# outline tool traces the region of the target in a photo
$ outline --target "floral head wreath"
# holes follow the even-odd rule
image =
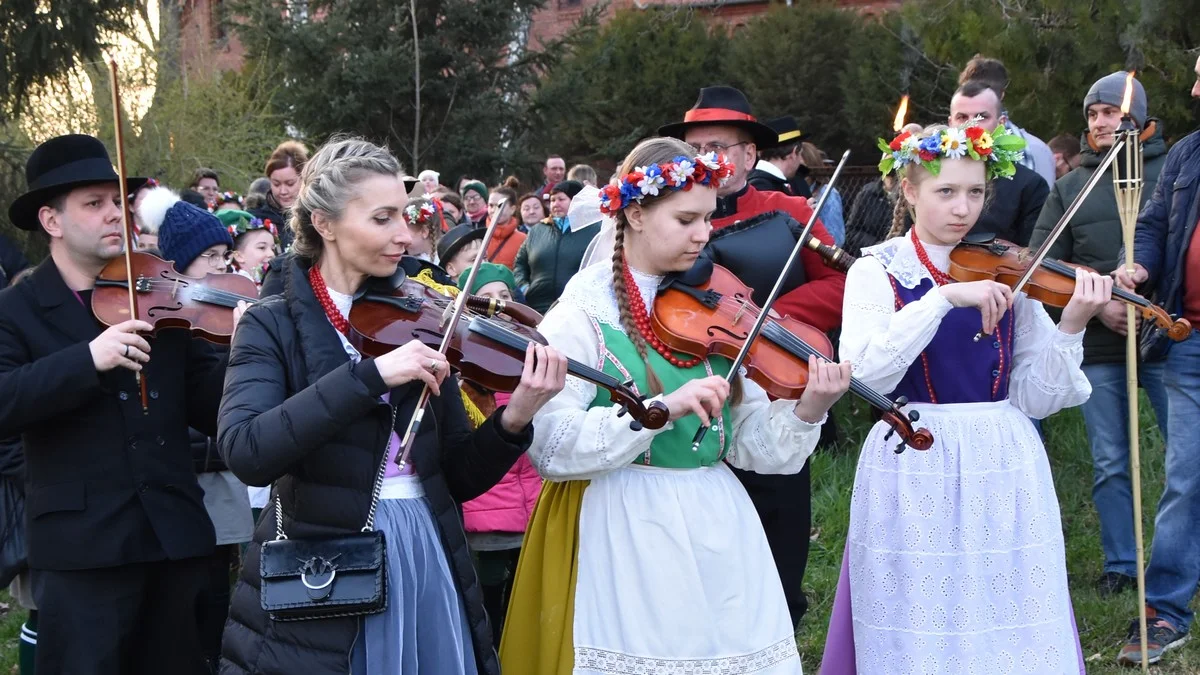
[[[244,208],[244,201],[241,195],[235,192],[227,191],[219,194],[215,202],[218,205],[229,202],[233,202],[239,205],[239,208]]]
[[[690,159],[684,156],[677,156],[670,162],[640,167],[620,178],[618,184],[609,184],[600,190],[600,212],[607,215],[616,214],[634,202],[640,203],[646,196],[658,196],[662,190],[687,191],[695,184],[713,187],[721,186],[733,174],[734,166],[724,156],[713,151]]]
[[[265,229],[270,232],[278,243],[279,237],[277,229],[270,219],[265,219],[254,217],[247,219],[243,217],[227,226],[230,236],[235,239],[251,231],[261,229]]]
[[[406,207],[404,213],[407,222],[411,225],[423,227],[429,224],[432,219],[439,216],[440,212],[440,205],[434,200],[425,200],[420,202],[410,202]]]
[[[908,132],[899,133],[890,143],[880,138],[877,146],[884,153],[878,168],[885,175],[914,164],[920,165],[936,176],[939,172],[942,158],[967,158],[985,162],[988,179],[1013,177],[1016,170],[1015,164],[1024,158],[1025,140],[1001,126],[991,133],[976,125],[969,125],[964,127],[949,127],[924,137]]]

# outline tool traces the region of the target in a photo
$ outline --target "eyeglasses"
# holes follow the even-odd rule
[[[723,154],[728,150],[735,147],[748,144],[750,142],[741,142],[730,145],[726,145],[718,142],[712,142],[702,146],[695,144],[689,144],[700,154],[716,153]]]
[[[480,202],[484,200],[477,193],[471,192],[462,197],[464,203],[473,202]]]
[[[219,268],[227,265],[232,256],[232,252],[227,251],[223,253],[213,252],[206,252],[197,257],[202,259],[211,267]]]

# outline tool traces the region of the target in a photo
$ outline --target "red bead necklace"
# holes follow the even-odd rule
[[[661,356],[674,366],[684,369],[694,367],[702,362],[703,358],[696,358],[685,360],[676,357],[670,348],[661,341],[653,331],[650,322],[650,314],[646,307],[628,263],[623,263],[623,274],[631,311],[638,331],[647,343],[651,345]]]
[[[333,326],[348,338],[350,334],[350,326],[347,319],[340,312],[330,297],[326,283],[317,265],[313,263],[308,273],[308,277],[315,296]]]
[[[910,230],[911,239],[917,256],[919,260],[932,277],[936,285],[940,286],[948,284],[954,281],[951,277],[940,270],[930,261],[924,246],[917,236],[915,225]]]

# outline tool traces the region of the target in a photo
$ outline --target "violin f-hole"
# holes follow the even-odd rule
[[[718,332],[726,335],[736,341],[744,341],[747,337],[745,333],[740,334],[736,334],[722,326],[709,326],[707,330],[708,337],[712,337]]]

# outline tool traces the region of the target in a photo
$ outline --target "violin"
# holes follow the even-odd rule
[[[1006,241],[989,237],[963,241],[951,251],[949,276],[959,282],[989,280],[1012,286],[1028,273],[1034,260],[1033,252]],[[1064,308],[1074,294],[1076,270],[1095,271],[1090,268],[1047,258],[1034,271],[1022,289],[1030,298],[1040,301],[1047,306]],[[1137,295],[1115,286],[1112,293],[1113,298],[1133,306],[1146,319],[1151,320],[1174,341],[1182,341],[1190,336],[1193,328],[1186,319],[1173,317],[1162,308]]]
[[[741,351],[748,332],[762,311],[749,300],[753,291],[726,268],[702,260],[692,271],[664,282],[655,300],[650,324],[657,335],[672,350],[695,356],[720,355],[732,359]],[[772,317],[764,321],[760,336],[751,344],[744,364],[747,376],[777,398],[792,400],[798,399],[808,382],[808,358],[813,355],[832,362],[833,349],[828,337],[819,329],[792,318]],[[912,425],[920,419],[917,410],[906,414],[899,409],[908,403],[903,396],[894,402],[852,377],[850,390],[881,411],[891,428],[886,438],[897,433],[901,440],[897,453],[906,445],[918,450],[928,450],[935,439],[927,429],[916,430]]]
[[[533,327],[541,318],[537,312],[520,304],[468,295],[462,321],[457,322],[446,353],[447,359],[464,379],[494,392],[513,392],[520,383],[528,344],[549,344]],[[445,316],[452,310],[454,299],[409,278],[390,293],[368,292],[353,303],[348,319],[351,328],[350,343],[364,355],[378,357],[415,339],[433,348],[439,348],[444,337]],[[624,383],[599,370],[568,358],[567,373],[609,391],[612,402],[622,407],[621,414],[630,413],[632,429],[660,429],[667,423],[670,411],[658,400],[647,407],[628,381]]]
[[[248,278],[238,274],[211,273],[202,278],[189,277],[177,272],[172,263],[145,252],[132,251],[128,254],[131,264],[133,284],[129,284],[125,257],[117,258],[109,262],[97,277],[92,296],[92,310],[97,319],[108,327],[135,318],[149,323],[157,330],[165,328],[183,328],[191,330],[196,336],[217,344],[229,345],[234,326],[233,310],[241,300],[251,304],[258,300],[257,285]],[[136,297],[136,316],[131,316],[129,297],[131,291]]]

